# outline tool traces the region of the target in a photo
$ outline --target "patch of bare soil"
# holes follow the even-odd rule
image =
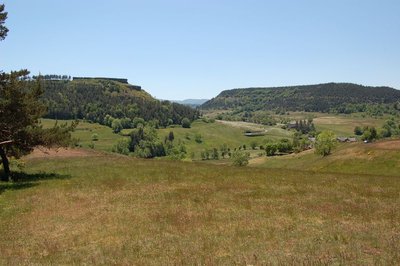
[[[34,151],[25,157],[26,159],[45,158],[52,158],[56,157],[60,158],[77,157],[84,157],[100,155],[98,152],[81,149],[65,148],[52,149],[42,148],[35,148]]]

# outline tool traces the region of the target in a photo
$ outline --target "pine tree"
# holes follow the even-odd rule
[[[40,98],[43,92],[40,85],[40,79],[35,83],[30,83],[27,78],[29,73],[26,69],[9,73],[0,72],[0,151],[1,163],[3,166],[4,173],[1,178],[2,181],[9,181],[10,173],[9,160],[7,159],[11,156],[18,158],[32,151],[35,146],[53,147],[54,146],[68,146],[71,141],[71,137],[70,133],[77,124],[73,122],[69,127],[67,124],[59,126],[56,124],[53,128],[47,129],[43,129],[39,120],[46,111],[46,107],[40,102]],[[0,40],[4,39],[8,30],[3,25],[8,13],[4,12],[4,5],[0,5]]]
[[[8,30],[4,25],[5,21],[7,18],[7,12],[4,12],[4,4],[1,4],[0,7],[0,41],[5,39],[5,38],[7,35]]]

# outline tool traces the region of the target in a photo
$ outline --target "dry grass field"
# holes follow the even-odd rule
[[[0,265],[58,265],[73,264],[138,265],[312,265],[399,265],[400,258],[400,175],[385,174],[385,169],[381,169],[382,174],[343,173],[282,169],[245,168],[156,160],[142,160],[96,152],[85,152],[85,156],[34,156],[25,158],[25,173],[16,175],[18,182],[0,184]]]

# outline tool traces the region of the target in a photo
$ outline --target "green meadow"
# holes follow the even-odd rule
[[[111,152],[112,148],[117,142],[120,139],[124,137],[118,134],[114,134],[111,128],[101,125],[97,123],[91,123],[83,121],[79,121],[78,125],[74,132],[72,133],[72,137],[78,140],[78,144],[83,148],[87,149],[91,148],[102,151]],[[56,122],[59,124],[68,123],[71,121],[65,120],[60,120],[58,121],[50,119],[42,119],[41,124],[46,128],[52,127]],[[98,140],[93,141],[93,135],[97,134]]]

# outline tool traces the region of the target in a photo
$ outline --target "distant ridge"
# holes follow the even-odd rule
[[[172,102],[173,102],[185,105],[194,106],[199,106],[208,101],[210,99],[186,99],[184,100],[172,100]]]
[[[278,87],[261,87],[234,89],[222,91],[218,96],[208,101],[201,105],[201,109],[223,109],[240,108],[244,110],[254,111],[259,110],[274,110],[279,109],[289,111],[294,111],[327,112],[336,109],[344,108],[347,105],[378,104],[382,103],[386,104],[391,103],[396,103],[400,101],[400,91],[386,86],[374,87],[348,83],[327,83],[323,84],[294,86]]]

